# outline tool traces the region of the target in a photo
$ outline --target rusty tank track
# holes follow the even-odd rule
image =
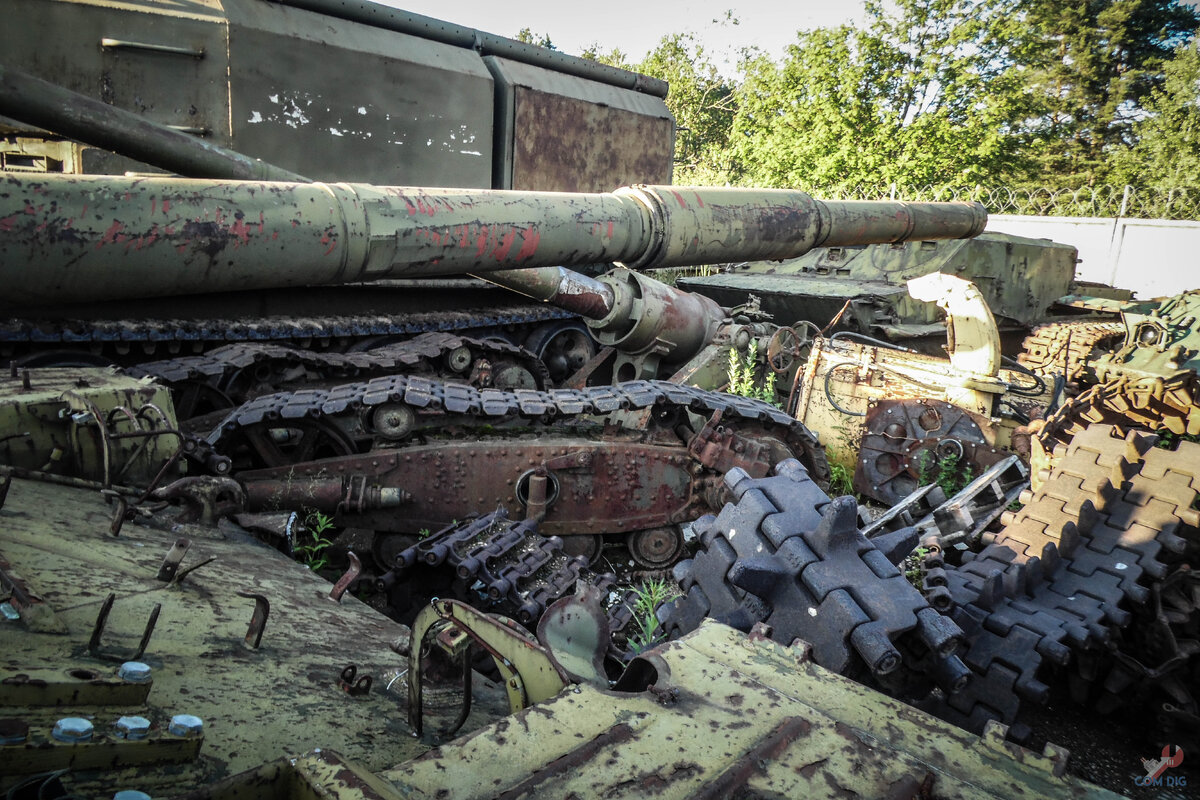
[[[1156,437],[1098,424],[1080,434],[1057,452],[1057,465],[1039,490],[1023,495],[1024,508],[1003,516],[1004,529],[985,536],[986,547],[978,553],[965,555],[960,567],[949,566],[934,542],[925,560],[925,595],[960,625],[970,643],[962,658],[975,674],[966,689],[926,708],[968,729],[979,730],[990,718],[1012,723],[1023,700],[1045,703],[1050,688],[1037,677],[1043,660],[1074,669],[1072,682],[1081,701],[1093,683],[1109,695],[1107,708],[1119,706],[1118,692],[1131,692],[1135,682],[1170,682],[1169,672],[1186,672],[1195,647],[1176,648],[1163,662],[1132,677],[1127,666],[1149,655],[1143,651],[1127,652],[1133,622],[1160,601],[1167,576],[1181,571],[1180,558],[1190,547],[1195,551],[1200,514],[1193,507],[1200,481],[1200,446],[1184,442],[1178,451],[1153,449]],[[1174,620],[1180,633],[1196,628],[1195,603]],[[1189,695],[1183,704],[1195,711],[1195,699]],[[1124,676],[1100,681],[1107,674]]]
[[[909,528],[868,541],[857,526],[857,504],[851,496],[831,500],[795,460],[777,464],[773,476],[756,480],[740,470],[731,470],[725,481],[739,501],[696,523],[702,549],[693,560],[679,563],[674,570],[683,595],[657,612],[671,638],[694,630],[708,616],[744,631],[765,622],[773,640],[789,644],[797,637],[812,645],[814,662],[842,674],[874,681],[903,693],[934,684],[951,694],[963,688],[969,672],[956,654],[963,636],[957,625],[937,611],[903,575],[892,559],[902,558],[916,545],[916,530]]]
[[[1200,732],[1195,678],[1200,667],[1200,582],[1189,566],[1200,553],[1200,512],[1194,508],[1200,489],[1200,443],[1180,442],[1176,451],[1155,448],[1157,436],[1100,425],[1088,429],[1060,448],[1058,464],[1039,491],[1023,494],[1024,508],[1003,515],[1003,530],[982,537],[983,549],[952,564],[932,536],[925,539],[923,598],[891,566],[915,547],[915,529],[902,529],[868,540],[859,533],[848,503],[844,514],[796,468],[782,463],[770,479],[751,480],[734,469],[726,479],[739,501],[696,524],[703,550],[675,568],[684,596],[658,613],[673,636],[687,632],[708,615],[742,630],[764,621],[778,642],[800,638],[812,644],[814,661],[845,674],[864,675],[951,722],[978,732],[991,720],[1014,723],[1022,701],[1045,703],[1050,692],[1042,667],[1046,661],[1067,672],[1075,696],[1107,711],[1148,694],[1157,698],[1159,712]],[[1010,730],[1015,739],[1028,734],[1019,723]]]
[[[1091,425],[1112,425],[1126,430],[1133,429],[1168,432],[1176,436],[1192,436],[1200,434],[1200,380],[1193,372],[1181,372],[1168,378],[1151,377],[1137,378],[1124,377],[1092,387],[1062,406],[1046,420],[1038,436],[1043,451],[1050,455],[1061,445],[1069,444],[1074,437]]]
[[[246,485],[260,484],[269,495],[274,486],[327,478],[408,487],[422,497],[433,491],[426,503],[379,510],[358,507],[352,526],[410,534],[477,512],[481,506],[520,499],[520,484],[499,490],[509,472],[527,474],[540,463],[551,473],[559,468],[601,485],[563,493],[562,516],[550,515],[542,529],[569,539],[575,554],[587,553],[589,548],[574,549],[589,537],[597,554],[603,537],[621,533],[640,566],[655,569],[673,564],[683,543],[676,524],[720,507],[720,474],[739,466],[762,476],[781,458],[799,457],[818,480],[828,482],[828,466],[818,440],[802,424],[779,409],[759,401],[658,381],[642,381],[576,390],[504,392],[410,376],[391,376],[360,383],[258,397],[229,414],[195,450],[194,458],[204,465],[223,459]],[[614,498],[622,509],[611,518],[595,515],[610,481],[625,481],[636,470],[648,471],[637,485],[660,486],[647,496]],[[650,479],[661,469],[672,474],[672,488]],[[295,444],[279,445],[279,429],[298,435]],[[477,468],[480,458],[498,458],[484,474]],[[599,462],[609,471],[596,472]]]
[[[229,414],[206,438],[208,445],[219,451],[240,428],[267,420],[305,419],[320,420],[340,415],[350,417],[385,404],[399,404],[420,413],[416,430],[437,430],[446,423],[441,414],[464,415],[485,425],[510,420],[560,427],[578,417],[600,417],[622,411],[682,409],[704,415],[722,413],[722,424],[757,423],[780,434],[793,448],[818,483],[828,483],[828,466],[817,437],[801,423],[778,408],[760,401],[663,381],[635,381],[606,386],[545,391],[508,391],[484,389],[414,376],[395,375],[330,388],[277,393],[253,399]],[[371,439],[376,435],[359,420],[356,424],[360,438]],[[725,471],[719,455],[711,469]]]
[[[444,332],[430,332],[408,340],[361,351],[344,353],[298,349],[276,344],[250,342],[223,346],[197,355],[145,363],[123,370],[134,377],[151,377],[172,387],[182,417],[198,407],[201,391],[211,399],[228,400],[230,408],[267,392],[277,392],[290,385],[353,380],[397,373],[427,375],[468,382],[485,389],[498,384],[505,388],[547,388],[551,381],[545,365],[528,350],[502,341],[477,339]]]
[[[1067,381],[1075,381],[1082,377],[1095,350],[1120,341],[1125,333],[1125,325],[1120,322],[1081,321],[1077,322],[1056,322],[1037,326],[1023,342],[1023,351],[1018,357],[1019,363],[1043,377],[1064,375]]]
[[[413,614],[435,597],[453,596],[481,608],[511,617],[530,628],[535,625],[552,602],[575,591],[578,581],[586,581],[610,597],[605,609],[611,632],[621,633],[631,620],[636,594],[630,589],[615,591],[616,577],[613,573],[597,574],[589,569],[586,557],[567,555],[560,537],[544,537],[537,533],[537,524],[529,520],[511,521],[503,509],[435,533],[397,554],[393,569],[381,576],[378,586],[389,594],[390,603],[402,616]]]
[[[395,316],[373,315],[288,316],[249,320],[216,318],[202,319],[174,319],[78,320],[44,321],[17,319],[0,320],[0,351],[8,356],[27,346],[47,347],[59,344],[68,347],[86,346],[103,352],[125,353],[135,348],[143,354],[194,352],[230,343],[268,341],[306,347],[313,342],[348,340],[376,337],[413,336],[430,332],[466,332],[470,329],[532,324],[554,320],[575,318],[573,314],[542,303],[469,312],[441,312],[407,313]]]

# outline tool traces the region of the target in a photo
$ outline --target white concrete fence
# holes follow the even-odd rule
[[[1170,295],[1200,287],[1200,222],[1127,218],[1104,218],[991,215],[986,230],[1036,238],[1046,238],[1075,246],[1079,252],[1077,279],[1104,283],[1135,291],[1139,300]]]

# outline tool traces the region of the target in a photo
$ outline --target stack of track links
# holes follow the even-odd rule
[[[671,637],[687,633],[708,615],[747,632],[758,621],[771,626],[773,639],[789,645],[796,637],[811,643],[816,663],[854,678],[866,678],[960,726],[979,732],[990,719],[1013,724],[1022,700],[1045,703],[1050,671],[1065,677],[1074,698],[1106,713],[1133,701],[1154,712],[1159,730],[1196,731],[1200,721],[1194,692],[1200,670],[1200,581],[1190,568],[1200,549],[1200,513],[1195,508],[1200,482],[1200,444],[1178,441],[1174,450],[1156,447],[1158,436],[1094,424],[1055,450],[1055,466],[1038,491],[1023,493],[1021,510],[1005,512],[1001,531],[985,535],[981,549],[952,564],[933,538],[925,539],[923,597],[895,567],[917,544],[909,528],[869,540],[857,530],[852,498],[829,499],[794,460],[779,464],[771,477],[755,480],[735,469],[725,478],[737,501],[696,524],[702,549],[675,569],[684,595],[658,611]],[[1009,734],[1020,740],[1025,728],[1015,724]]]

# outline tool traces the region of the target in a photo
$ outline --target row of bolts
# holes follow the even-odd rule
[[[93,723],[89,719],[78,717],[68,717],[57,720],[51,734],[55,740],[67,743],[81,743],[91,741],[94,731]],[[122,716],[113,725],[116,738],[131,740],[141,740],[149,737],[151,722],[142,716]],[[188,714],[179,714],[172,717],[168,727],[169,734],[182,738],[199,736],[203,730],[203,722],[199,717]],[[151,666],[141,662],[130,661],[122,664],[118,671],[118,677],[130,683],[144,683],[152,680]],[[24,744],[27,734],[5,738],[0,737],[0,745]]]

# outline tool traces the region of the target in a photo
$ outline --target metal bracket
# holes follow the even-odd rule
[[[422,683],[422,657],[433,639],[448,629],[464,634],[490,654],[502,677],[513,713],[554,696],[569,683],[568,678],[547,650],[521,631],[458,601],[446,599],[436,599],[420,612],[413,624],[409,663],[409,723],[419,737],[423,732]],[[468,688],[464,702],[469,703],[469,670],[463,684]],[[460,715],[459,726],[466,716]]]
[[[237,591],[238,596],[255,600],[255,607],[244,640],[245,646],[250,649],[258,649],[269,616],[270,606],[268,599],[264,595],[241,591]]]
[[[113,650],[105,651],[101,649],[100,641],[105,629],[108,617],[115,601],[115,593],[110,593],[102,605],[97,617],[88,645],[88,651],[92,656],[103,660],[120,662],[138,660],[144,653],[151,637],[161,610],[161,604],[156,604],[151,612],[138,647],[135,652]]]
[[[352,551],[348,551],[349,567],[334,586],[329,595],[330,600],[340,603],[342,597],[353,582],[358,578],[362,571],[362,563],[358,556]]]
[[[343,669],[339,677],[338,686],[347,694],[353,696],[360,696],[368,694],[371,688],[373,680],[371,676],[367,675],[357,676],[357,665],[351,664]]]

